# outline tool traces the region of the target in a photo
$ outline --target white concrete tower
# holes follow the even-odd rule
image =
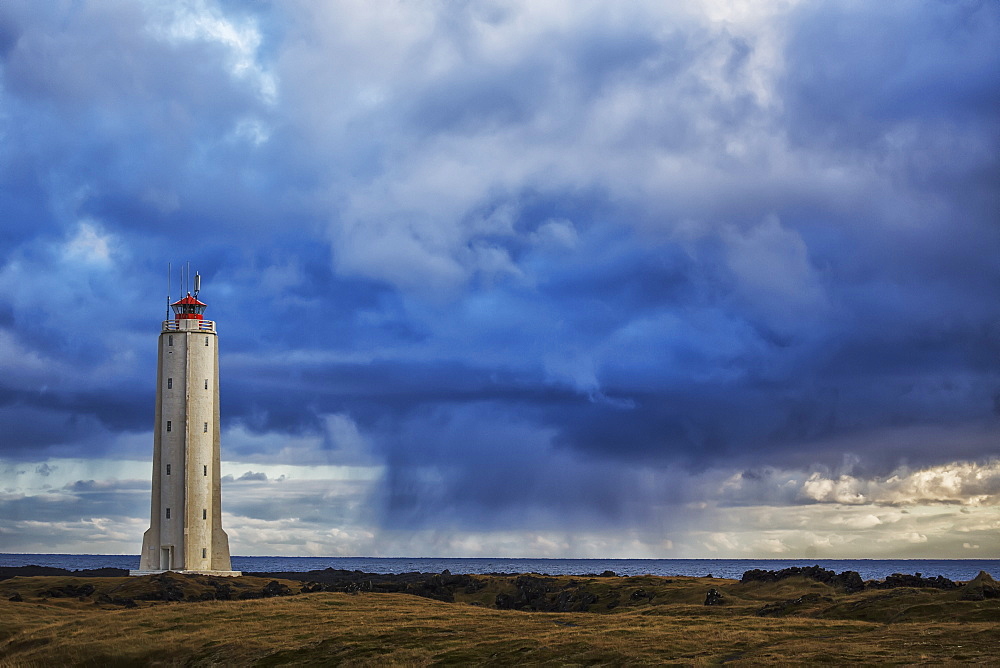
[[[139,570],[129,571],[133,575],[172,571],[231,576],[241,575],[239,571],[232,571],[228,539],[221,522],[220,446],[218,338],[214,321],[202,319],[207,304],[199,302],[200,276],[195,276],[195,292],[172,304],[175,319],[163,321],[159,341],[150,527],[144,534]]]

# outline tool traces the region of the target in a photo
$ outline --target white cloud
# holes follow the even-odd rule
[[[65,246],[64,255],[68,260],[78,260],[104,266],[109,265],[112,259],[112,245],[114,241],[112,236],[103,231],[96,221],[87,219],[79,222],[75,236],[68,241]]]
[[[258,62],[257,51],[261,43],[261,35],[254,20],[248,19],[238,22],[224,15],[220,8],[210,0],[185,0],[167,5],[155,2],[148,5],[154,14],[158,14],[159,23],[150,24],[150,31],[159,37],[171,42],[203,40],[221,45],[229,53],[229,65],[232,76],[252,80],[261,98],[267,102],[274,102],[277,94],[276,81],[272,73]]]
[[[259,147],[268,141],[271,135],[271,128],[259,118],[246,117],[239,120],[230,135],[230,139],[234,141],[242,141],[250,144],[255,147]]]
[[[120,483],[138,480],[149,481],[151,474],[151,464],[145,461],[66,458],[56,458],[32,463],[0,460],[0,490],[16,490],[19,494],[31,495],[69,488],[77,481],[86,480],[97,480],[106,483]]]
[[[543,223],[531,236],[532,240],[540,245],[571,250],[577,246],[579,237],[575,227],[571,221],[564,219],[550,219]]]
[[[810,471],[781,469],[769,467],[730,474],[719,488],[721,499],[730,504],[751,504],[762,501],[792,505],[810,502],[858,506],[899,507],[914,505],[952,504],[963,506],[993,506],[1000,500],[1000,460],[992,459],[982,462],[955,462],[918,469],[902,467],[887,475],[869,477],[847,474],[832,474],[825,469]]]
[[[621,5],[520,2],[501,8],[398,5],[390,12],[361,5],[295,4],[292,14],[301,39],[282,51],[278,65],[284,93],[288,96],[291,126],[309,144],[337,159],[327,163],[331,176],[327,203],[338,271],[386,280],[408,291],[438,293],[462,284],[481,271],[489,275],[495,256],[467,256],[481,240],[480,210],[505,203],[509,221],[518,219],[520,191],[603,188],[614,200],[689,201],[730,189],[745,165],[715,165],[710,155],[721,136],[753,161],[757,153],[776,150],[768,142],[770,131],[749,118],[734,124],[710,107],[734,103],[749,93],[763,103],[777,59],[774,33],[761,37],[759,28],[770,24],[733,8],[690,4],[636,3]],[[373,154],[380,157],[373,170],[346,178],[339,160]],[[733,49],[746,51],[748,74],[732,73]],[[596,32],[608,40],[592,44],[577,39]],[[787,3],[772,3],[768,16],[787,11]],[[520,235],[510,228],[492,230],[500,238]],[[690,89],[705,90],[693,99]],[[689,41],[677,38],[686,29]]]
[[[239,462],[226,460],[222,462],[221,471],[222,475],[230,475],[236,480],[252,469],[253,473],[266,476],[265,481],[273,481],[285,479],[293,481],[324,481],[331,484],[347,481],[364,482],[377,481],[383,474],[383,469],[379,466],[304,465],[295,465]]]
[[[844,525],[850,528],[861,529],[870,529],[883,523],[879,517],[873,514],[866,515],[852,517],[843,521]]]
[[[984,463],[968,462],[957,462],[916,470],[901,469],[884,478],[864,479],[847,475],[831,478],[815,472],[801,485],[804,498],[827,503],[895,505],[906,505],[936,503],[952,503],[975,506],[996,504],[1000,498],[1000,460],[992,460]]]

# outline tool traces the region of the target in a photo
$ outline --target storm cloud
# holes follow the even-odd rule
[[[1000,10],[995,3],[683,2],[286,3],[248,6],[205,0],[171,4],[90,0],[65,7],[9,1],[0,13],[0,462],[10,472],[85,460],[102,462],[100,472],[55,483],[4,473],[0,550],[33,551],[63,511],[114,522],[142,524],[133,468],[151,456],[156,338],[168,295],[180,295],[177,267],[187,261],[204,276],[202,297],[220,332],[223,458],[233,463],[224,495],[234,553],[356,553],[668,556],[795,554],[852,555],[881,535],[880,555],[938,555],[998,547],[995,538],[955,541],[963,507],[977,529],[997,503],[995,463],[1000,455],[1000,88]],[[45,551],[86,551],[76,526]],[[811,516],[825,534],[793,533],[792,512]],[[280,507],[253,502],[256,487],[280,495]],[[913,522],[945,508],[958,519]],[[745,536],[726,513],[745,513]],[[126,538],[105,549],[134,551]]]

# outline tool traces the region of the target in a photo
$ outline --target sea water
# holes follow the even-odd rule
[[[394,574],[409,572],[438,573],[447,570],[454,574],[533,573],[556,575],[600,574],[610,570],[618,575],[705,576],[739,579],[745,571],[753,569],[777,570],[794,566],[819,566],[836,572],[857,571],[863,579],[882,579],[894,573],[912,574],[920,573],[925,577],[941,576],[957,581],[970,580],[983,570],[1000,580],[1000,559],[857,559],[539,559],[517,558],[425,558],[238,556],[232,556],[232,569],[247,572],[299,572],[329,568],[373,573]],[[134,555],[18,554],[0,554],[0,566],[48,566],[74,570],[108,567],[126,569],[138,569],[139,557]]]

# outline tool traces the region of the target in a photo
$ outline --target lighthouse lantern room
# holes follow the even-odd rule
[[[185,297],[170,305],[175,315],[175,320],[190,319],[202,320],[207,305],[188,293]]]

